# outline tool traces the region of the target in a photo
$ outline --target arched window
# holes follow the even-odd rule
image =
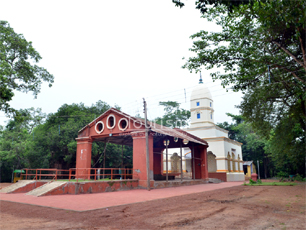
[[[196,105],[199,106],[200,106],[200,102],[196,102]]]
[[[197,113],[197,119],[200,119],[200,113]]]

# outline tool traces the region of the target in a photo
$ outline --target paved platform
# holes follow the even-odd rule
[[[0,201],[7,201],[53,208],[76,211],[86,211],[99,209],[128,204],[137,203],[159,199],[161,199],[178,196],[208,191],[237,186],[242,185],[244,182],[223,182],[225,183],[213,184],[203,184],[188,186],[154,189],[150,191],[139,189],[125,191],[121,191],[102,193],[90,194],[68,195],[57,195],[38,197],[30,196],[23,193],[19,194],[0,194]]]

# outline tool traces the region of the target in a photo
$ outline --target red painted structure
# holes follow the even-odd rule
[[[251,179],[256,182],[257,182],[257,176],[259,176],[255,173],[252,173],[251,175]]]
[[[124,145],[133,146],[133,179],[139,179],[139,186],[146,187],[147,183],[146,154],[145,123],[143,119],[132,117],[116,109],[111,108],[79,131],[77,143],[76,169],[79,169],[78,174],[80,178],[88,177],[88,172],[84,171],[84,168],[91,168],[91,156],[92,142],[96,141],[100,141]],[[149,175],[152,187],[154,183],[154,174],[162,174],[162,168],[161,164],[162,160],[161,154],[165,147],[163,141],[167,138],[170,142],[168,148],[188,147],[194,149],[195,165],[195,179],[208,179],[207,162],[207,142],[180,129],[173,129],[153,123],[149,123],[150,127],[149,138]],[[182,143],[184,139],[189,141],[187,144]]]
[[[82,183],[68,182],[65,184],[44,194],[44,196],[51,195],[75,194],[99,193],[106,192],[120,191],[133,189],[138,187],[138,181],[136,180],[117,180],[115,181],[108,181],[92,182]]]
[[[12,193],[26,193],[43,185],[47,183],[48,182],[42,181],[33,181],[33,183],[28,184],[22,187],[18,188],[11,192]]]
[[[219,179],[224,182],[227,182],[227,173],[225,172],[210,172],[208,173],[209,177],[210,178],[214,178]]]

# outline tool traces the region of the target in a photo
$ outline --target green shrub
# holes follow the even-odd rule
[[[250,179],[249,182],[249,184],[254,185],[252,184],[256,184],[256,182],[254,180]]]
[[[262,184],[262,182],[259,178],[257,181],[257,184]]]
[[[297,174],[296,173],[295,179],[294,177],[295,181],[303,181],[303,179],[301,175]],[[305,179],[305,178],[304,177],[304,179]]]
[[[277,177],[284,178],[288,178],[289,176],[289,174],[285,172],[281,171],[277,173]]]
[[[284,182],[285,181],[282,176],[279,181],[280,182]]]

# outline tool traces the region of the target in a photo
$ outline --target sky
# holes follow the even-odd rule
[[[159,101],[178,101],[182,108],[189,109],[191,90],[199,83],[199,74],[191,73],[187,70],[181,68],[185,61],[183,57],[187,58],[194,55],[189,50],[192,46],[191,35],[201,30],[212,31],[220,31],[219,27],[212,22],[207,22],[195,8],[194,1],[186,1],[186,6],[181,9],[175,6],[171,0],[135,0],[129,1],[123,0],[113,1],[109,0],[73,1],[67,0],[63,1],[53,0],[36,1],[32,0],[10,1],[0,0],[0,20],[8,21],[14,30],[25,37],[41,55],[43,59],[37,64],[48,70],[55,77],[53,86],[49,88],[47,83],[42,84],[41,92],[35,99],[32,93],[26,93],[15,92],[15,96],[10,104],[14,109],[41,108],[44,113],[55,113],[62,104],[82,103],[89,107],[100,99],[112,106],[117,105],[121,107],[122,111],[132,115],[143,114],[143,98],[147,100],[148,118],[153,119],[163,115],[163,108],[158,105]],[[214,118],[215,123],[232,120],[224,113],[239,114],[239,110],[234,106],[240,104],[242,94],[229,91],[223,88],[220,81],[213,82],[208,71],[203,68],[202,75],[204,83],[209,88],[213,98],[215,111]],[[0,116],[0,125],[5,125],[8,118],[1,111]],[[214,71],[222,71],[222,69],[214,69]]]

